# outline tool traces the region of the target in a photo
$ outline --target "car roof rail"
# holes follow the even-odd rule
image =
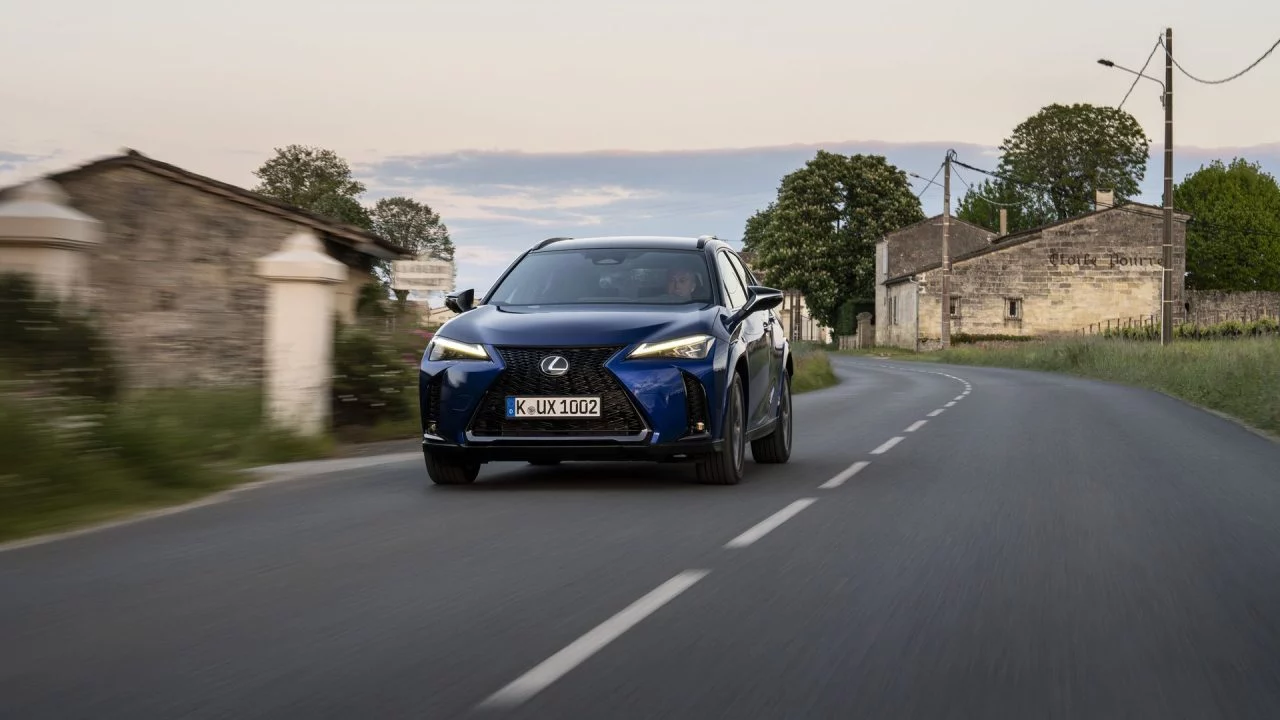
[[[718,241],[719,239],[716,235],[713,234],[709,235],[702,235],[697,238],[697,249],[703,249],[708,241],[714,240]]]
[[[554,237],[548,238],[538,243],[532,250],[537,250],[555,242],[563,240],[570,240],[574,238],[564,236]]]

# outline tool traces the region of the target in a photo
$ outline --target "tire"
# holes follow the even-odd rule
[[[781,396],[779,402],[778,415],[774,432],[767,436],[752,442],[752,455],[754,462],[762,464],[782,464],[788,462],[791,452],[793,423],[791,397],[791,381],[790,374],[784,371]]]
[[[725,418],[725,441],[722,451],[698,462],[696,467],[697,479],[701,484],[736,485],[742,480],[745,460],[745,414],[741,376],[733,371],[729,389],[728,411]]]
[[[473,483],[478,476],[480,467],[479,463],[452,462],[435,457],[430,453],[424,452],[425,461],[429,478],[435,485],[463,485]]]

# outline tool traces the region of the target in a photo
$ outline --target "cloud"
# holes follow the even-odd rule
[[[352,165],[368,189],[364,202],[401,194],[427,203],[441,214],[457,246],[459,287],[483,291],[518,253],[546,237],[630,234],[681,235],[713,234],[736,243],[748,217],[774,199],[780,179],[812,158],[819,148],[844,154],[863,153],[882,155],[902,170],[931,179],[948,149],[955,149],[962,162],[994,170],[1000,155],[994,146],[934,142],[898,143],[871,141],[661,152],[615,151],[544,153],[495,150],[471,150],[419,155],[394,155]],[[1175,181],[1214,159],[1249,158],[1280,178],[1280,142],[1261,146],[1207,148],[1175,147]],[[0,150],[0,186],[74,164],[57,153],[39,155]],[[1162,147],[1154,143],[1139,199],[1159,205],[1163,175]],[[914,177],[910,180],[928,215],[942,211],[941,188]],[[952,183],[953,209],[966,189],[964,183],[981,182],[981,174],[962,169]]]
[[[56,152],[41,154],[24,153],[0,150],[0,188],[13,184],[30,180],[58,169],[58,162],[62,153]]]

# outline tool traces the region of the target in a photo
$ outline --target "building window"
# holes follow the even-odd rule
[[[952,318],[956,318],[960,317],[960,312],[961,302],[959,297],[951,297],[949,300],[949,313]]]
[[[897,311],[897,297],[889,297],[887,300],[887,305],[888,325],[894,325],[898,324]]]
[[[1006,320],[1023,320],[1023,302],[1021,298],[1006,298]]]

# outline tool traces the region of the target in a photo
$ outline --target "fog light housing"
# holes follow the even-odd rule
[[[702,422],[697,422],[694,426],[695,431],[699,432],[703,432],[705,429],[705,424]]]

